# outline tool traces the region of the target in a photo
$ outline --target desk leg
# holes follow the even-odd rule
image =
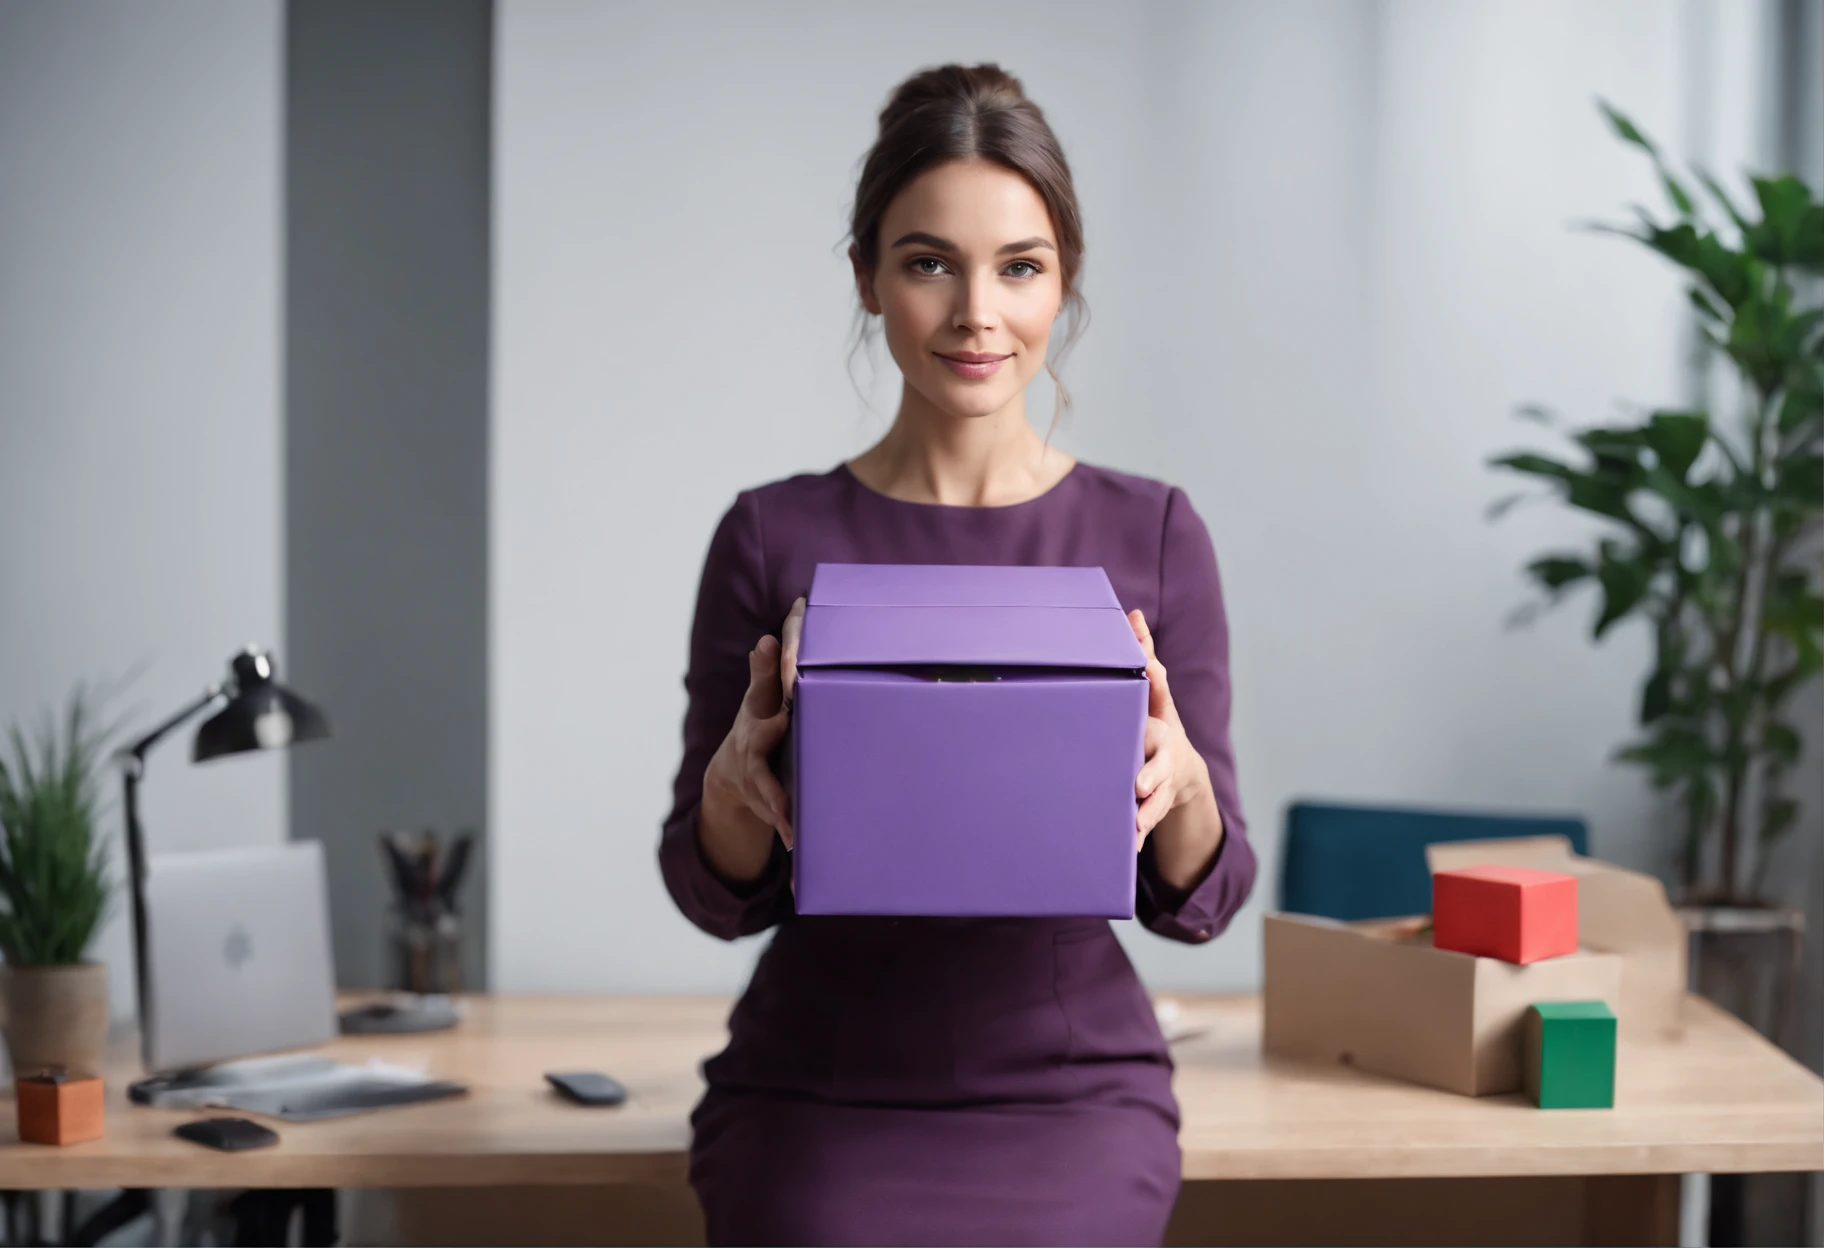
[[[302,1243],[308,1248],[324,1248],[337,1242],[335,1192],[330,1189],[251,1189],[232,1199],[230,1205],[235,1221],[234,1243],[239,1248],[289,1243],[291,1218],[300,1210],[302,1215]]]
[[[1680,1177],[1672,1175],[1591,1176],[1585,1179],[1584,1214],[1584,1243],[1591,1246],[1632,1245],[1674,1246],[1679,1243]]]
[[[115,1198],[89,1216],[81,1226],[66,1230],[66,1243],[74,1248],[89,1248],[150,1210],[151,1206],[151,1193],[146,1189],[125,1189]]]

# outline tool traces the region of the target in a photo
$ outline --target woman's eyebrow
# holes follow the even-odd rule
[[[958,250],[956,243],[928,233],[915,231],[901,237],[892,244],[892,249],[910,245],[926,246],[933,249],[953,252]],[[1003,255],[1036,249],[1057,250],[1049,240],[1039,236],[1029,238],[1005,245],[998,249],[997,254]]]

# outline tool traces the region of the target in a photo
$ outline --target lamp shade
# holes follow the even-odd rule
[[[199,762],[235,753],[274,748],[328,736],[330,727],[320,709],[276,681],[271,655],[251,647],[233,657],[230,682],[222,689],[229,699],[223,708],[199,727],[193,744],[193,761]]]

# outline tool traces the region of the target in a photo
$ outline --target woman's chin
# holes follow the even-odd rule
[[[947,377],[931,396],[939,408],[958,418],[965,419],[977,419],[989,416],[1003,410],[1019,392],[1004,385],[991,386],[978,383],[961,382]]]

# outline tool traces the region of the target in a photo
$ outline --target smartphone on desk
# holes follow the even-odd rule
[[[177,1136],[219,1151],[235,1152],[271,1146],[279,1142],[278,1134],[262,1124],[243,1118],[218,1116],[198,1119],[180,1124],[172,1131]]]

